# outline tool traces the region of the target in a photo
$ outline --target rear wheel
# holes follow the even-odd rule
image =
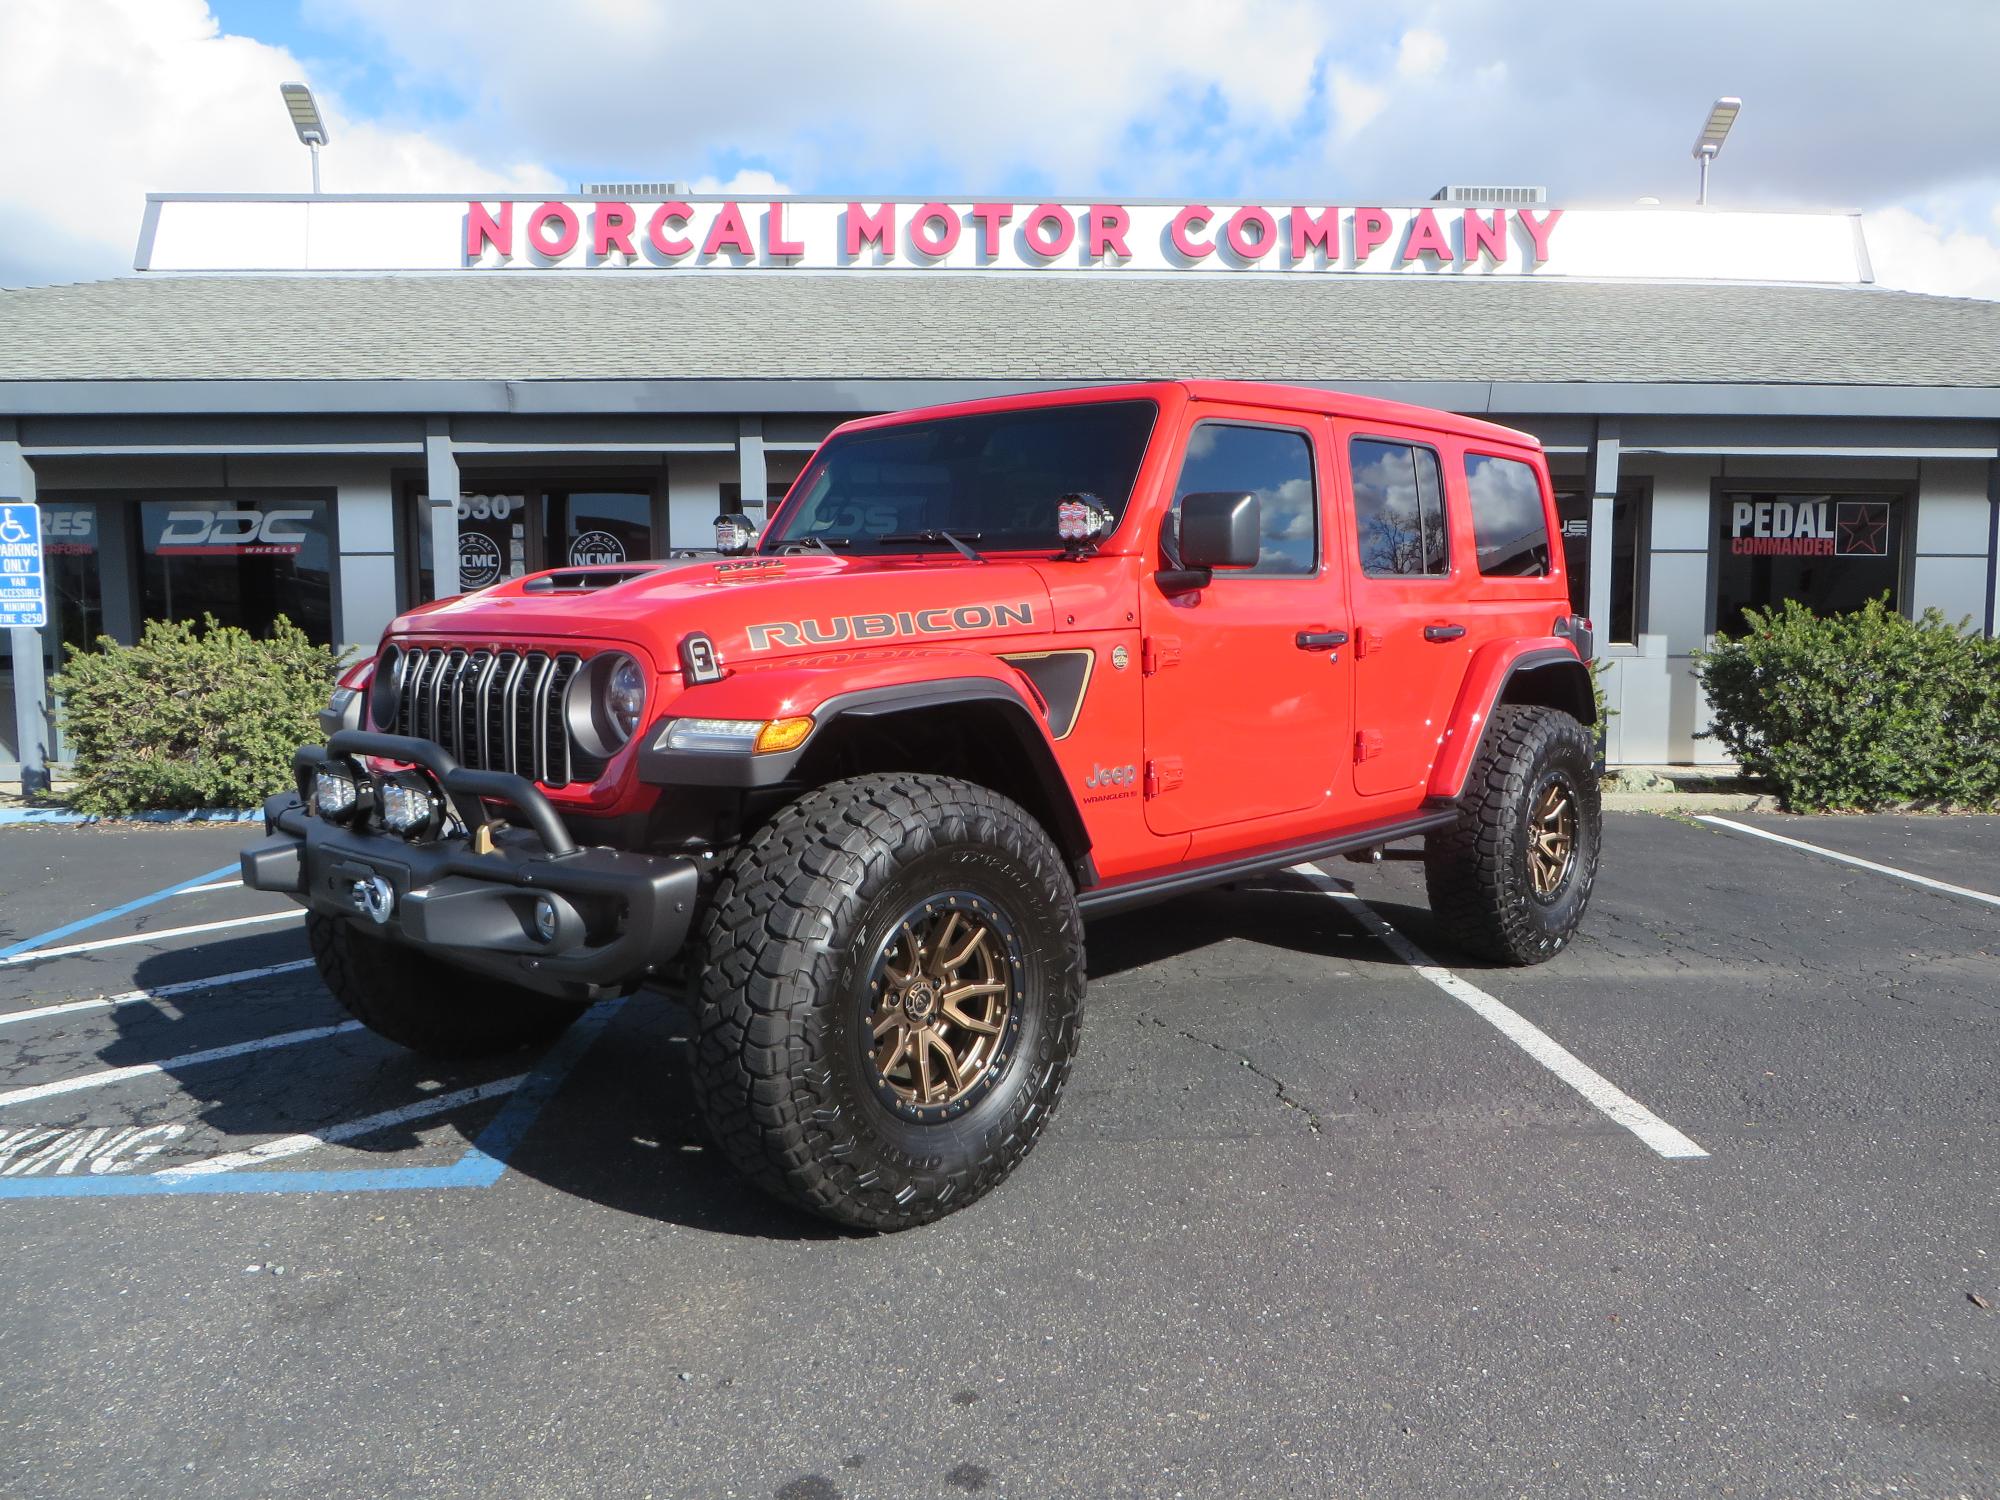
[[[1457,824],[1426,839],[1425,866],[1430,903],[1445,936],[1457,946],[1497,962],[1524,966],[1546,961],[1566,946],[1581,920],[1595,882],[1601,844],[1601,816],[1594,743],[1588,730],[1570,715],[1545,707],[1504,705],[1494,710],[1460,801]]]
[[[753,835],[726,870],[706,914],[694,1083],[713,1140],[739,1170],[777,1197],[844,1224],[884,1231],[929,1222],[970,1203],[1000,1183],[1026,1155],[1048,1121],[1074,1058],[1084,985],[1083,934],[1070,875],[1048,836],[1024,809],[988,789],[945,777],[903,774],[863,776],[808,792]]]
[[[423,952],[372,935],[348,920],[307,912],[307,935],[317,966],[330,991],[348,1013],[375,1032],[414,1051],[438,1057],[468,1057],[500,1053],[553,1041],[587,1008],[461,971]]]

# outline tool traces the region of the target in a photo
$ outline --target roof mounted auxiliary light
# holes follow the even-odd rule
[[[755,544],[758,536],[758,529],[747,517],[739,513],[725,513],[717,517],[714,522],[716,549],[725,555],[736,556],[747,554]]]

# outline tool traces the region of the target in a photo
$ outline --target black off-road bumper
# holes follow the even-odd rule
[[[266,839],[241,854],[245,887],[288,894],[310,910],[341,919],[465,969],[556,997],[582,1001],[631,990],[680,949],[693,919],[699,884],[697,864],[689,858],[577,847],[553,805],[526,778],[460,768],[432,741],[342,730],[324,748],[305,747],[294,760],[301,788],[265,803]],[[470,831],[436,839],[409,840],[364,821],[351,826],[307,811],[313,771],[329,758],[375,756],[424,767]],[[487,804],[501,803],[528,828],[491,821]]]

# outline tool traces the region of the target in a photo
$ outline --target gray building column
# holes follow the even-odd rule
[[[425,444],[429,522],[432,545],[434,596],[440,600],[460,594],[457,504],[461,494],[460,475],[447,419],[440,417],[427,418]]]
[[[13,705],[21,791],[25,793],[47,790],[50,784],[48,761],[51,739],[44,670],[43,630],[22,627],[11,630],[13,673]],[[33,504],[37,497],[34,470],[21,449],[16,425],[10,420],[0,424],[0,500]]]
[[[1985,633],[1990,638],[2000,634],[2000,457],[1988,462],[1989,531],[1988,536],[1988,579]]]
[[[758,507],[752,517],[760,529],[768,518],[764,502],[768,497],[768,477],[764,445],[762,417],[757,416],[739,417],[738,460],[740,494],[746,510],[754,503]]]
[[[1614,506],[1619,485],[1620,451],[1620,428],[1616,417],[1599,417],[1588,455],[1587,481],[1590,495],[1589,547],[1590,569],[1588,609],[1595,641],[1607,641],[1610,626],[1613,555]]]

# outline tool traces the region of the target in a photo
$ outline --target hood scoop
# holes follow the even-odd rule
[[[691,562],[711,559],[678,559],[673,561],[656,561],[604,566],[583,566],[558,569],[528,577],[519,584],[519,592],[531,595],[592,593],[642,578],[650,577],[687,567]]]

